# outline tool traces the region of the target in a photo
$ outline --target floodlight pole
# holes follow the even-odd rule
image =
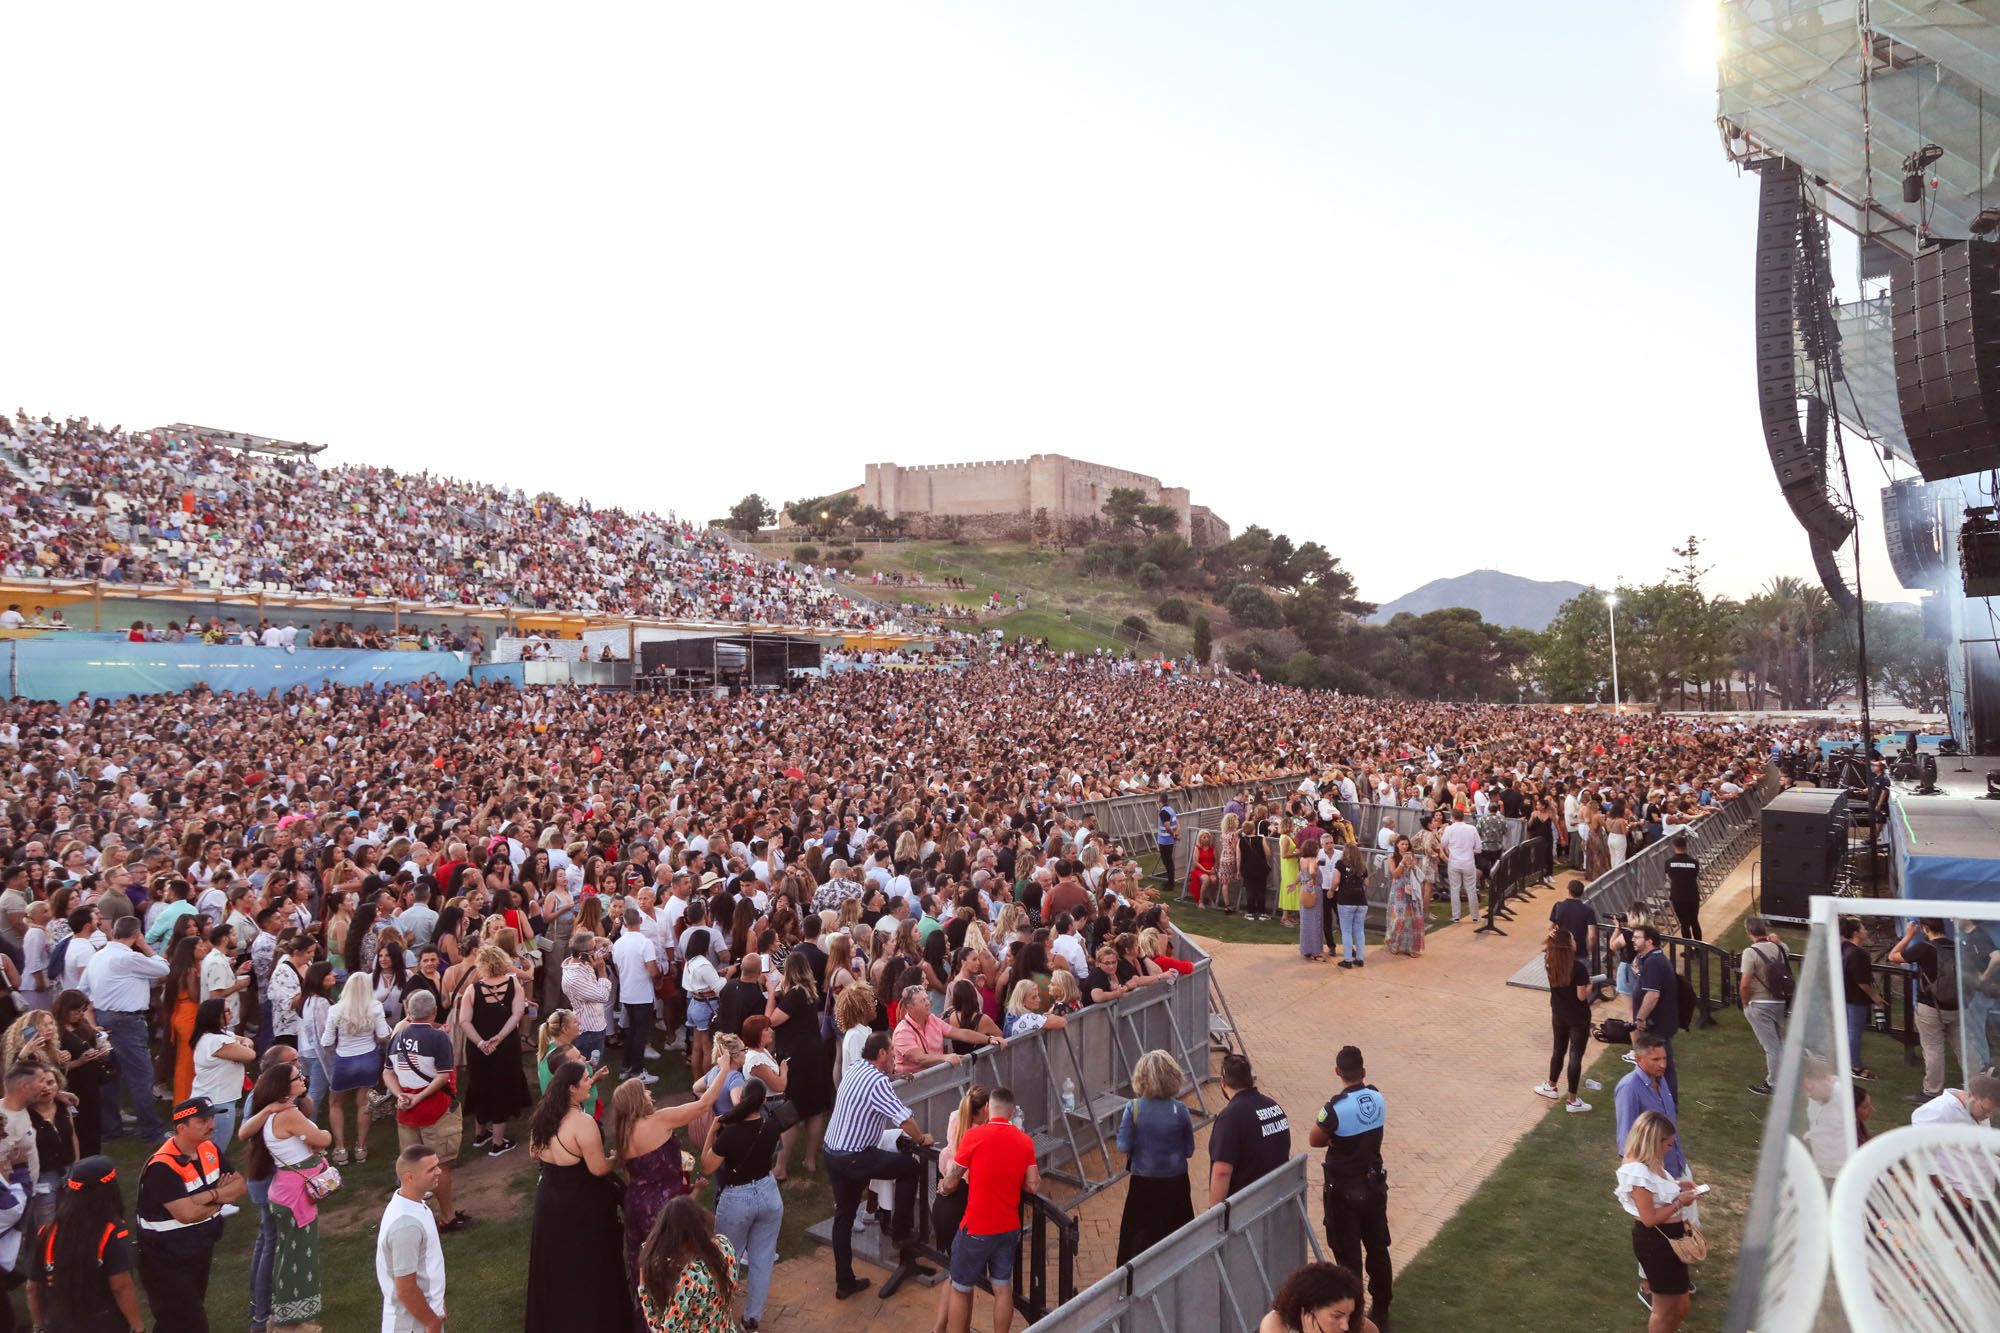
[[[1617,593],[1610,593],[1605,598],[1609,618],[1610,632],[1611,671],[1614,699],[1614,716],[1622,712],[1622,696],[1619,688],[1615,620],[1615,609],[1618,600]]]

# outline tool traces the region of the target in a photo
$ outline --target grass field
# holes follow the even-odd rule
[[[1583,1095],[1596,1108],[1588,1115],[1547,1114],[1399,1277],[1394,1307],[1398,1328],[1584,1333],[1645,1326],[1627,1216],[1611,1196],[1618,1159],[1612,1089],[1631,1067],[1618,1058],[1623,1048],[1602,1048],[1588,1071],[1605,1087]],[[1697,1293],[1686,1331],[1708,1333],[1720,1329],[1747,1212],[1763,1122],[1772,1102],[1746,1090],[1764,1074],[1763,1054],[1738,1010],[1721,1013],[1716,1027],[1681,1034],[1676,1044],[1683,1146],[1696,1178],[1715,1186],[1701,1207],[1711,1256],[1696,1272]],[[1878,1079],[1871,1087],[1876,1132],[1908,1123],[1913,1105],[1904,1098],[1920,1088],[1921,1067],[1905,1065],[1886,1038],[1871,1037],[1868,1048]],[[1545,1073],[1545,1052],[1522,1052],[1521,1096]]]

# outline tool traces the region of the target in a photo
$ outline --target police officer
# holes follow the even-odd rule
[[[155,1318],[155,1333],[209,1333],[205,1304],[212,1259],[223,1229],[223,1208],[244,1198],[248,1188],[242,1176],[230,1170],[211,1137],[216,1116],[209,1100],[198,1096],[177,1104],[172,1113],[172,1134],[147,1162],[141,1175],[137,1203],[140,1278]]]
[[[1326,1149],[1324,1199],[1326,1236],[1334,1260],[1352,1272],[1362,1272],[1364,1247],[1370,1319],[1382,1333],[1388,1333],[1393,1274],[1390,1253],[1391,1238],[1387,1218],[1387,1177],[1381,1153],[1386,1111],[1383,1095],[1367,1082],[1362,1053],[1350,1044],[1339,1050],[1334,1064],[1344,1086],[1320,1111],[1308,1139],[1312,1147]]]

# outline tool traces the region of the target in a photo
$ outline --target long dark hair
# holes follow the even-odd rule
[[[368,935],[374,924],[379,910],[372,894],[364,893],[361,903],[352,914],[345,939],[341,944],[341,952],[347,972],[362,971],[362,951]]]
[[[715,1239],[712,1218],[693,1197],[683,1195],[672,1199],[661,1212],[642,1246],[638,1260],[639,1278],[643,1287],[662,1308],[669,1306],[685,1268],[698,1262],[706,1266],[722,1302],[730,1301],[735,1287],[730,1265],[725,1262]]]
[[[734,1105],[727,1111],[716,1117],[719,1124],[731,1124],[740,1122],[760,1114],[767,1096],[766,1085],[759,1078],[747,1078],[737,1093]]]
[[[93,1182],[80,1189],[59,1186],[53,1221],[34,1239],[35,1252],[22,1267],[32,1273],[46,1263],[48,1315],[59,1327],[87,1327],[104,1296],[103,1280],[99,1276],[99,1247],[108,1230],[123,1220],[122,1190],[115,1179],[103,1182]]]
[[[220,999],[207,999],[198,1005],[189,1044],[191,1050],[198,1045],[204,1035],[221,1032],[226,1024],[226,1003]]]
[[[548,1084],[532,1115],[529,1140],[531,1151],[539,1151],[553,1141],[563,1120],[570,1110],[569,1091],[584,1078],[588,1071],[582,1062],[570,1061],[561,1065],[551,1076]]]
[[[199,970],[194,957],[198,946],[195,936],[185,936],[174,943],[170,951],[170,964],[164,987],[165,1002],[170,1009],[186,992],[189,979]]]
[[[266,1070],[258,1077],[251,1094],[250,1111],[251,1116],[290,1095],[291,1081],[295,1071],[303,1073],[302,1069],[293,1061],[283,1061]],[[245,1148],[246,1179],[256,1181],[269,1179],[276,1168],[262,1133],[250,1136]]]

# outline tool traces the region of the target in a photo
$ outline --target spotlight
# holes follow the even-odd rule
[[[1943,149],[1935,144],[1927,144],[1903,159],[1903,202],[1914,204],[1922,201],[1925,170],[1943,156]]]
[[[1938,770],[1936,759],[1933,755],[1927,753],[1921,755],[1918,762],[1919,784],[1915,794],[1922,796],[1938,794],[1936,779]]]

